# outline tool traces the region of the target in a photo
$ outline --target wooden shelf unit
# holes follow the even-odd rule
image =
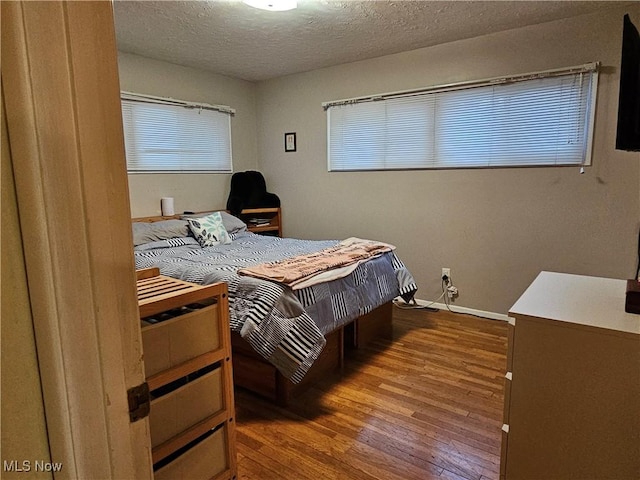
[[[268,234],[282,237],[281,208],[254,208],[252,209],[243,209],[238,217],[246,223],[249,231],[260,234]],[[268,220],[268,224],[258,224],[250,221],[255,218],[260,219]]]
[[[234,480],[237,476],[237,468],[235,438],[235,414],[230,332],[228,318],[228,300],[227,285],[223,283],[201,286],[160,275],[157,267],[138,271],[137,289],[141,321],[145,370],[151,396],[150,428],[155,480],[180,478],[199,479]]]

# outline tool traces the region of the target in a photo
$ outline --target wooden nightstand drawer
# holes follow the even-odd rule
[[[150,413],[150,425],[152,448],[159,445],[198,423],[219,412],[224,406],[224,393],[222,379],[222,367],[217,367],[216,369],[180,387],[175,390],[152,401]]]
[[[216,350],[220,348],[220,330],[217,305],[211,305],[161,322],[143,327],[142,334],[145,369],[147,377],[181,364],[200,355]]]

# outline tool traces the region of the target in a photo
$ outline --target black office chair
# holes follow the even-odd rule
[[[275,194],[267,192],[265,179],[261,173],[257,171],[246,171],[233,174],[231,180],[230,192],[227,203],[227,210],[236,216],[244,209],[257,208],[280,207],[280,198]]]

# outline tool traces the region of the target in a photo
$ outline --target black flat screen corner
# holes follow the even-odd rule
[[[640,151],[640,35],[627,13],[624,17],[619,97],[616,142],[616,149],[630,151]]]

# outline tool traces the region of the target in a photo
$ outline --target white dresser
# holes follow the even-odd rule
[[[627,281],[547,272],[542,272],[510,310],[510,318],[501,463],[501,478],[510,479],[640,479],[640,316],[623,312]]]

